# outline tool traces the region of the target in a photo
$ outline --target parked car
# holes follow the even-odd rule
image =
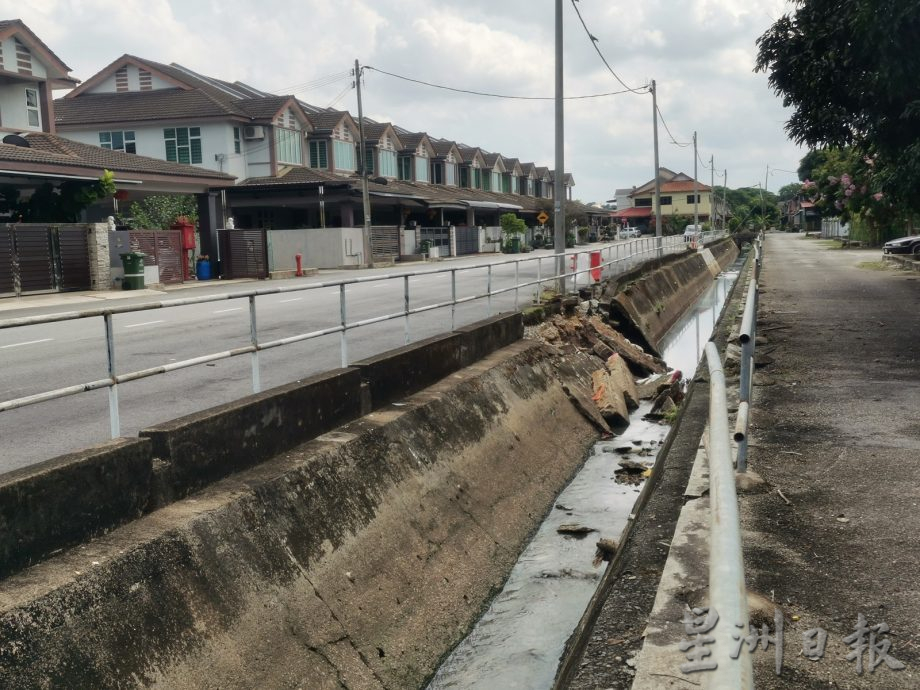
[[[623,239],[636,238],[641,236],[641,232],[639,228],[635,227],[625,227],[620,230],[618,235],[619,239]]]
[[[911,235],[886,242],[883,246],[883,254],[912,254],[916,255],[920,254],[920,235]]]

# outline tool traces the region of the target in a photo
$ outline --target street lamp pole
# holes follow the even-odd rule
[[[654,191],[655,233],[658,240],[658,247],[660,252],[662,235],[661,218],[660,189],[659,162],[658,123],[657,94],[656,80],[651,80],[651,90],[653,106],[653,134],[654,156]]]
[[[555,7],[555,165],[554,188],[554,250],[556,255],[555,272],[559,276],[557,290],[560,294],[565,295],[565,256],[565,236],[566,232],[565,197],[563,184],[564,168],[564,97],[563,64],[563,0],[556,0]]]
[[[695,130],[693,136],[694,158],[694,184],[693,188],[694,198],[694,231],[697,231],[699,227],[698,193],[698,172],[697,163],[698,159],[697,142],[697,132]]]

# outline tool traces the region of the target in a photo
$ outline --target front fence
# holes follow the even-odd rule
[[[36,394],[0,402],[0,412],[11,410],[100,389],[109,389],[110,432],[113,438],[120,436],[120,417],[117,388],[122,384],[242,355],[250,355],[252,372],[252,392],[261,392],[259,353],[267,350],[339,333],[341,366],[349,366],[348,334],[356,329],[393,320],[403,320],[406,345],[412,341],[411,316],[438,310],[450,310],[450,330],[457,328],[456,311],[459,305],[482,300],[486,305],[486,316],[494,315],[493,298],[513,293],[515,310],[519,307],[521,290],[533,292],[539,302],[543,286],[564,283],[568,291],[617,276],[646,260],[687,250],[682,237],[650,237],[590,250],[565,254],[565,270],[558,274],[554,268],[561,256],[546,254],[516,258],[497,263],[483,263],[424,271],[357,277],[345,280],[276,287],[100,309],[0,320],[0,330],[18,327],[102,317],[107,347],[107,373],[101,378]],[[120,374],[116,368],[116,343],[113,324],[113,315],[222,301],[245,298],[248,302],[250,331],[248,345]],[[339,317],[337,325],[273,340],[261,340],[257,327],[257,300],[260,296],[311,291],[334,288],[338,291]],[[359,320],[349,320],[347,288],[357,284],[395,282],[401,286],[402,298],[392,311]],[[450,281],[450,300],[410,308],[410,279],[423,276],[441,276]],[[485,270],[485,283],[479,292],[461,297],[457,291],[457,273]],[[497,287],[499,275],[513,272],[513,280],[509,286]],[[710,234],[705,239],[710,242],[722,235]]]

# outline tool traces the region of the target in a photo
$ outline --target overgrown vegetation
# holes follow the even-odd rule
[[[883,3],[861,0],[842,3],[832,0],[796,0],[793,11],[780,17],[758,40],[757,71],[768,73],[770,85],[793,112],[785,127],[793,141],[814,149],[803,160],[798,174],[825,214],[832,212],[854,223],[851,233],[864,234],[864,239],[877,244],[890,236],[910,232],[920,208],[920,101],[917,96],[916,81],[920,61],[915,41],[920,33],[920,5],[914,0],[889,0]]]
[[[190,195],[158,195],[147,197],[141,201],[132,203],[130,207],[131,224],[134,228],[154,230],[168,229],[179,217],[185,217],[192,223],[197,225],[198,217],[198,208],[195,198]]]

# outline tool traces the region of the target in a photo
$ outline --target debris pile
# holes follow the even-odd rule
[[[570,315],[556,314],[534,328],[531,336],[557,347],[577,349],[591,354],[599,360],[599,368],[592,373],[593,399],[600,413],[612,430],[621,431],[629,424],[629,413],[639,407],[641,400],[654,400],[651,410],[645,417],[655,420],[669,420],[676,412],[683,395],[680,371],[668,371],[667,365],[657,356],[649,353],[625,337],[589,308]]]

